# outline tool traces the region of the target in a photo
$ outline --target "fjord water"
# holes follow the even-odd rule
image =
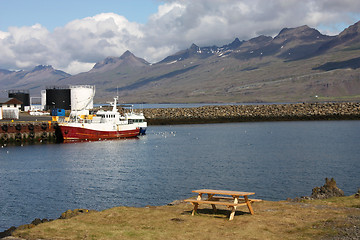
[[[295,121],[293,122],[263,122],[165,126],[149,126],[147,135],[134,139],[108,141],[20,146],[11,146],[0,148],[0,232],[12,226],[29,223],[35,218],[56,218],[67,209],[84,208],[100,210],[117,206],[131,206],[162,205],[192,196],[191,190],[203,188],[223,189],[256,192],[255,197],[267,200],[278,200],[310,195],[313,187],[323,185],[326,177],[334,177],[338,185],[347,195],[354,194],[360,186],[359,170],[360,166],[360,121]]]

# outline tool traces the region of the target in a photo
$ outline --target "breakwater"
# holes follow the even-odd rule
[[[347,103],[306,103],[284,104],[254,105],[232,105],[210,106],[205,106],[193,108],[162,108],[144,109],[143,111],[149,125],[182,124],[207,123],[236,122],[259,121],[280,121],[303,120],[360,120],[360,103],[345,102]]]
[[[56,131],[56,125],[52,123],[47,121],[42,122],[34,121],[36,122],[30,121],[24,122],[0,122],[0,144],[14,143],[18,143],[20,144],[25,143],[52,142],[56,142],[55,129]]]

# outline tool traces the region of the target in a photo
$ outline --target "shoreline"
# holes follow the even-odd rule
[[[268,227],[269,218],[272,222],[274,218],[273,214],[274,208],[280,208],[284,207],[288,208],[286,220],[283,224],[287,224],[289,217],[294,221],[293,226],[297,227],[299,215],[308,229],[312,229],[312,226],[319,226],[319,221],[329,221],[328,210],[334,210],[332,217],[334,224],[330,227],[339,226],[339,230],[344,231],[346,236],[358,236],[360,228],[349,229],[344,223],[356,226],[360,220],[360,187],[354,195],[345,196],[343,191],[337,187],[336,181],[332,178],[325,178],[325,184],[320,187],[313,187],[311,196],[304,196],[291,199],[272,201],[261,200],[254,202],[256,215],[248,215],[240,209],[236,210],[244,217],[237,217],[234,223],[251,220],[247,216],[254,218],[256,223],[260,221],[255,219],[260,216],[260,219],[267,218],[263,224]],[[116,219],[121,222],[114,225],[123,224],[125,220],[137,230],[138,218],[133,216],[134,212],[138,216],[145,216],[154,211],[159,210],[163,218],[166,211],[166,222],[160,225],[169,224],[168,220],[175,222],[208,221],[209,224],[215,224],[216,218],[223,219],[228,223],[228,209],[224,207],[219,209],[220,215],[214,218],[214,215],[209,215],[208,209],[199,211],[203,217],[197,218],[191,217],[192,207],[183,200],[176,200],[166,205],[160,206],[131,207],[119,206],[99,211],[86,209],[80,209],[68,210],[64,212],[56,219],[44,219],[36,218],[31,223],[18,226],[18,227],[13,226],[0,233],[0,239],[34,239],[25,237],[38,226],[41,227],[45,225],[53,224],[53,229],[63,228],[62,232],[67,234],[71,232],[68,226],[64,226],[64,221],[60,222],[58,220],[67,220],[67,223],[77,216],[81,218],[86,222],[85,226],[87,230],[89,226],[97,233],[100,231],[93,227],[99,224],[98,219],[101,219],[101,226],[105,226],[104,221],[109,218]],[[322,212],[322,217],[314,222],[308,227],[309,216],[314,216],[314,210],[318,212],[319,208]],[[152,215],[144,217],[150,221],[145,226],[154,223],[153,218],[159,217],[159,215]],[[276,218],[278,222],[284,219],[284,210],[281,208],[281,213]],[[340,222],[338,217],[339,211],[346,216]],[[73,228],[78,227],[78,221],[74,220]],[[300,235],[304,229],[300,228],[296,230]],[[50,231],[51,239],[56,231]],[[48,239],[40,235],[35,238]],[[120,217],[124,214],[128,214],[126,218]],[[308,214],[304,212],[305,208],[309,210]],[[120,215],[117,210],[122,210]],[[47,233],[49,227],[45,227]],[[352,216],[348,217],[351,211]],[[34,231],[35,235],[40,234]],[[172,209],[177,209],[175,213]],[[136,222],[131,222],[133,218]],[[78,233],[75,238],[78,239]],[[295,216],[292,212],[296,212]],[[93,223],[88,225],[91,221]],[[310,237],[313,239],[311,233]],[[290,232],[290,235],[294,234]]]

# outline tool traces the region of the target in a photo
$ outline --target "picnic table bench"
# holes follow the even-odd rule
[[[198,193],[197,199],[186,199],[183,201],[192,203],[194,207],[192,213],[192,217],[196,213],[199,205],[202,204],[211,204],[215,213],[216,210],[216,205],[222,205],[231,208],[231,212],[230,215],[229,220],[233,220],[237,207],[246,205],[253,216],[254,212],[251,205],[252,202],[261,201],[260,199],[249,199],[248,196],[256,194],[252,192],[247,192],[231,191],[223,190],[203,189],[198,190],[193,190],[194,193]],[[203,198],[203,194],[207,194],[207,198]]]

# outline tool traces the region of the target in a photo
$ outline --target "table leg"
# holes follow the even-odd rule
[[[233,220],[236,212],[236,208],[238,207],[234,206],[232,207],[231,208],[231,213],[229,219],[229,220]],[[233,195],[234,199],[234,203],[237,204],[238,204],[239,200],[238,197],[234,196]]]
[[[197,211],[198,207],[199,204],[197,203],[192,203],[194,206],[192,213],[192,216],[194,216]]]
[[[197,203],[192,203],[194,207],[192,212],[192,216],[194,216],[197,211],[199,204]],[[202,193],[199,193],[197,199],[197,200],[201,200],[202,198]]]
[[[231,211],[229,219],[229,221],[233,220],[235,215],[236,209],[236,207],[231,207]]]
[[[244,196],[245,202],[246,203],[251,214],[254,215],[254,212],[252,208],[251,203],[248,198],[248,196]]]
[[[208,194],[208,198],[207,199],[208,201],[212,200],[212,199],[214,195],[215,194]],[[215,205],[213,204],[211,204],[214,212],[215,214],[217,210]]]
[[[215,205],[213,204],[211,204],[214,212],[215,214],[217,210]]]

